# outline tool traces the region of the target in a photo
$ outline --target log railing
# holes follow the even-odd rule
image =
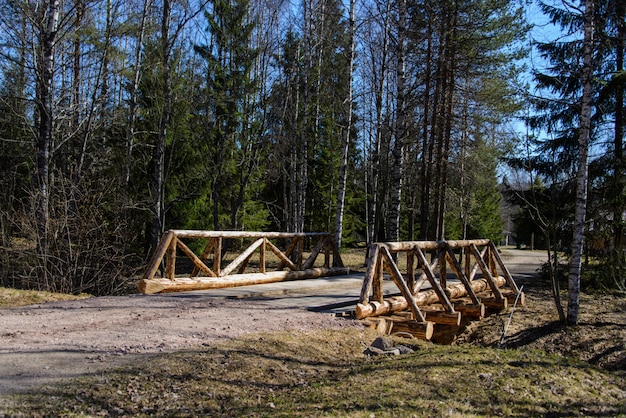
[[[516,297],[520,292],[511,275],[502,260],[495,245],[488,239],[478,240],[395,242],[373,244],[370,248],[366,273],[355,315],[360,319],[370,316],[376,316],[399,311],[409,308],[417,322],[424,322],[429,319],[419,307],[438,303],[444,308],[440,315],[451,316],[458,310],[478,309],[478,313],[484,311],[483,301],[476,294],[485,291],[491,291],[494,305],[506,307],[507,297]],[[401,292],[401,297],[383,299],[383,272],[388,274]],[[406,273],[401,272],[397,260],[403,252],[406,256]],[[453,303],[453,299],[466,296],[471,302],[469,307]],[[460,283],[447,284],[448,269],[452,272]],[[428,280],[432,289],[421,291],[422,287]],[[501,289],[505,286],[509,288],[506,296]],[[419,267],[419,277],[415,272]],[[432,317],[436,313],[428,312]],[[480,269],[481,279],[477,274]]]
[[[170,230],[164,233],[139,284],[139,290],[145,293],[150,293],[225,287],[301,278],[323,276],[346,273],[341,257],[329,233],[291,233],[269,232],[216,231]],[[224,240],[242,240],[253,241],[234,259],[227,264],[222,258]],[[179,251],[193,263],[193,270],[185,277],[176,274],[176,261]],[[202,252],[197,256],[183,240],[203,239],[208,241]],[[246,273],[253,255],[258,252],[258,272]],[[306,239],[316,240],[316,244],[306,259],[303,258]],[[269,250],[279,260],[269,267],[267,254]],[[283,252],[273,240],[287,242],[288,246]],[[316,266],[317,258],[322,252],[324,255],[323,266]],[[160,268],[165,277],[161,278],[155,277]]]

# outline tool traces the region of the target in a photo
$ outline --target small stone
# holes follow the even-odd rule
[[[365,349],[364,354],[370,356],[375,356],[384,354],[384,351],[378,348],[371,346],[370,346]]]
[[[372,342],[371,346],[379,349],[383,351],[387,351],[392,350],[395,348],[395,343],[392,338],[386,337],[378,337]]]
[[[398,349],[401,355],[402,354],[410,354],[416,351],[406,346],[399,344],[396,347],[396,349]]]
[[[363,353],[369,356],[386,355],[399,355],[401,354],[400,350],[396,348],[389,350],[382,350],[376,347],[370,346]]]

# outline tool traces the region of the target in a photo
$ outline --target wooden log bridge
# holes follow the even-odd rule
[[[432,323],[460,326],[462,315],[474,318],[483,318],[486,308],[504,309],[519,296],[518,304],[524,304],[524,298],[505,265],[495,245],[488,239],[477,240],[395,242],[375,243],[370,247],[365,276],[356,310],[357,320],[385,315],[397,315],[408,309],[410,314],[401,316],[410,322],[392,322],[382,326],[378,323],[375,327],[388,333],[407,331],[420,338],[429,339],[428,330],[432,329]],[[401,296],[383,298],[383,283],[385,271],[401,292]],[[400,269],[400,254],[406,254],[406,269],[404,273]],[[448,268],[458,281],[448,284]],[[427,281],[431,289],[421,290]]]
[[[341,257],[330,234],[322,232],[305,233],[256,232],[181,230],[169,230],[164,233],[138,286],[140,292],[148,294],[156,293],[221,288],[336,275],[347,274],[349,270],[344,267]],[[228,262],[223,257],[225,240],[231,243],[247,244],[234,259]],[[179,252],[191,261],[193,269],[189,274],[183,275],[176,273],[176,260]],[[183,240],[200,240],[204,243],[202,252],[198,256]],[[303,259],[306,239],[316,243],[307,258]],[[250,260],[258,252],[258,262],[253,273]],[[279,241],[288,247],[284,250],[280,249]],[[318,256],[323,253],[323,261],[318,261]],[[165,277],[156,277],[158,270]]]

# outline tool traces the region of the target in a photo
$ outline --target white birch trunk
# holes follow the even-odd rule
[[[50,150],[52,142],[53,128],[53,92],[54,58],[55,45],[57,38],[57,32],[60,4],[59,0],[50,0],[47,6],[47,21],[41,31],[40,40],[42,47],[41,66],[37,77],[38,83],[37,87],[38,99],[38,113],[39,121],[37,143],[37,171],[35,177],[35,186],[38,191],[37,214],[37,223],[39,238],[38,244],[41,257],[43,287],[47,288],[48,284],[47,269],[48,246],[49,204],[49,178]]]
[[[346,68],[348,83],[348,92],[344,104],[344,108],[346,124],[343,130],[340,169],[339,189],[338,191],[335,230],[335,235],[334,239],[337,249],[340,250],[342,238],[344,209],[347,183],[347,175],[348,157],[350,142],[350,134],[352,127],[352,114],[353,90],[352,86],[355,43],[355,24],[356,0],[350,0],[349,24],[350,49],[348,62]]]
[[[397,89],[396,114],[393,151],[392,152],[391,183],[391,199],[389,213],[389,234],[388,241],[399,241],[399,232],[401,201],[403,169],[404,139],[406,133],[405,120],[405,54],[406,32],[406,0],[399,0],[398,5],[399,9],[397,49]]]
[[[588,149],[590,137],[591,123],[593,53],[594,10],[595,6],[594,0],[586,0],[584,16],[584,50],[582,76],[583,92],[581,103],[579,138],[579,148],[577,182],[574,226],[568,285],[567,325],[577,325],[578,319],[580,292],[580,286],[587,202],[588,160]]]

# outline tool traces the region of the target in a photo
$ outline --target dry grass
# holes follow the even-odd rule
[[[7,412],[11,416],[285,416],[397,417],[402,416],[567,416],[581,415],[626,416],[624,373],[606,371],[579,361],[532,350],[505,350],[489,348],[442,346],[414,342],[415,353],[396,357],[367,358],[362,351],[376,336],[368,330],[350,329],[331,331],[260,334],[230,341],[223,341],[195,350],[150,358],[135,366],[79,380],[67,386],[44,388],[36,393],[10,397]]]
[[[55,301],[72,300],[84,299],[92,296],[91,295],[85,294],[74,295],[31,290],[22,290],[0,287],[0,308],[6,308],[36,304]]]

